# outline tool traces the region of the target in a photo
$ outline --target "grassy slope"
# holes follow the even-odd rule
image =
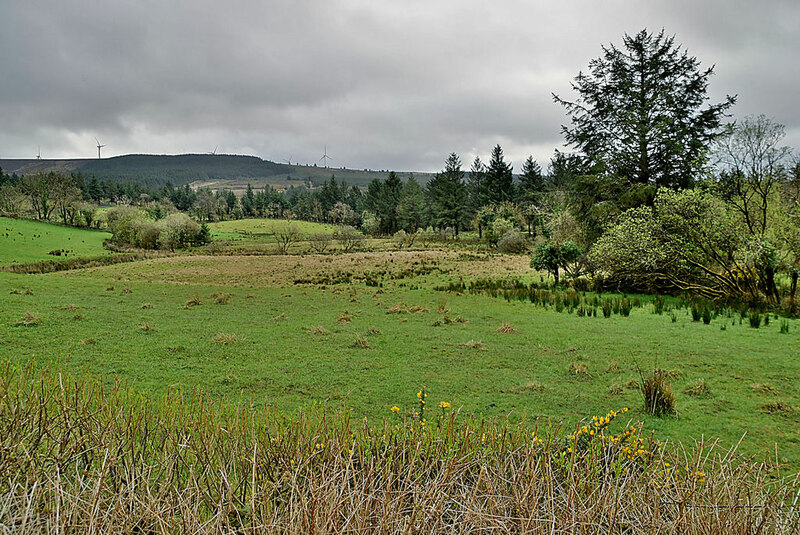
[[[363,287],[253,287],[256,282],[244,276],[234,288],[157,282],[175,271],[171,261],[136,263],[148,268],[145,279],[137,280],[135,266],[117,266],[68,273],[33,276],[0,274],[0,309],[7,311],[0,325],[0,341],[14,360],[63,361],[78,372],[90,364],[93,371],[118,374],[148,391],[161,392],[173,385],[199,386],[217,396],[263,399],[284,410],[319,402],[346,403],[359,415],[384,416],[391,405],[410,406],[420,385],[428,387],[431,405],[445,399],[467,412],[490,416],[511,412],[514,417],[543,415],[569,421],[629,405],[632,417],[643,418],[638,393],[630,388],[612,396],[609,387],[637,378],[634,359],[645,369],[656,366],[677,371],[678,418],[650,419],[646,424],[664,438],[687,440],[720,437],[725,445],[734,445],[745,431],[748,435],[742,446],[748,451],[770,452],[777,441],[781,455],[800,465],[798,414],[767,414],[760,406],[778,400],[798,408],[800,400],[795,384],[800,365],[796,359],[800,324],[792,320],[790,335],[780,335],[777,321],[759,330],[718,318],[708,326],[694,322],[681,310],[677,321],[636,308],[629,318],[584,318],[484,296],[446,294],[396,285],[380,290]],[[700,377],[708,381],[713,395],[701,400],[681,393],[684,388]],[[445,301],[451,318],[461,315],[468,323],[435,327],[438,307]],[[386,314],[399,301],[429,309],[419,314]],[[28,328],[14,325],[26,310],[40,315],[42,325]],[[205,261],[186,260],[183,272],[202,278]],[[586,362],[590,375],[579,377],[569,374],[572,362]],[[229,304],[213,304],[213,292],[230,292]],[[495,331],[503,322],[512,322],[518,334],[502,334]],[[756,384],[768,384],[776,393],[762,393],[751,387]],[[236,336],[234,344],[213,341],[221,334]],[[187,300],[198,295],[204,304],[184,309]],[[352,347],[359,335],[369,341],[369,348]],[[9,294],[22,286],[32,288],[33,295]],[[353,316],[350,324],[336,321],[345,311]],[[328,334],[310,334],[308,329],[321,325]],[[469,341],[481,341],[478,348],[464,346]],[[146,323],[154,329],[146,332],[139,328]],[[289,261],[279,269],[292,269]]]
[[[104,240],[111,237],[110,233],[104,232],[64,227],[41,222],[7,218],[0,218],[0,265],[61,258],[65,258],[51,255],[47,252],[59,249],[70,251],[66,258],[80,256],[93,256],[109,254],[102,246]]]

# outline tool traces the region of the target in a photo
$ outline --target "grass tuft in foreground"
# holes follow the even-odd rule
[[[0,526],[12,526],[15,533],[120,531],[147,533],[320,533],[324,532],[443,533],[495,530],[504,532],[691,533],[791,533],[800,529],[797,511],[792,506],[800,488],[797,477],[785,477],[770,463],[759,463],[702,444],[690,450],[664,446],[625,418],[625,409],[581,422],[572,433],[499,421],[460,420],[448,401],[424,410],[425,389],[403,409],[394,405],[378,425],[351,421],[347,412],[305,411],[290,416],[242,405],[211,404],[202,394],[184,395],[176,391],[154,401],[123,385],[88,376],[71,377],[52,370],[3,364],[0,368]]]

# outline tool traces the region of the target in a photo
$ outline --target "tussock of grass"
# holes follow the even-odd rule
[[[193,296],[185,303],[184,308],[189,308],[202,305],[203,304],[201,298],[196,294]]]
[[[468,321],[460,316],[453,318],[445,314],[440,318],[435,321],[432,325],[436,327],[445,325],[462,324],[468,323]]]
[[[219,333],[213,340],[214,343],[221,344],[231,344],[235,343],[239,341],[238,337],[234,334]]]
[[[695,382],[685,387],[683,391],[686,394],[692,397],[704,398],[711,396],[711,390],[708,384],[705,380],[701,378],[696,380]]]
[[[232,295],[228,293],[218,293],[214,292],[211,296],[215,304],[219,304],[221,305],[228,304]]]
[[[365,337],[361,335],[357,335],[353,342],[351,343],[350,347],[355,348],[363,349],[367,349],[371,348],[369,341]]]
[[[16,326],[31,327],[41,325],[41,321],[40,317],[36,314],[29,311],[26,311],[24,315],[15,322]]]
[[[77,305],[73,304],[69,304],[64,306],[63,307],[62,305],[61,310],[68,311],[73,311],[78,309]]]
[[[337,318],[337,323],[342,324],[347,324],[352,322],[353,316],[347,311],[342,312]]]
[[[768,414],[773,414],[790,415],[795,412],[794,408],[788,402],[778,401],[774,401],[763,404],[759,406],[760,410]]]
[[[588,364],[579,360],[578,362],[572,362],[570,365],[570,374],[578,376],[584,376],[588,375],[589,371]]]
[[[316,326],[308,329],[305,331],[309,334],[318,335],[326,335],[330,333],[323,327],[324,326],[318,325]]]
[[[541,425],[532,436],[531,428],[503,421],[461,420],[448,408],[429,410],[427,427],[402,408],[379,423],[350,422],[347,411],[328,413],[301,412],[290,416],[245,406],[212,404],[199,393],[188,396],[174,389],[158,404],[120,384],[100,378],[63,376],[55,371],[0,365],[0,436],[4,437],[4,461],[0,466],[3,487],[0,524],[21,533],[50,532],[101,533],[118,532],[121,526],[140,533],[367,533],[380,529],[381,533],[565,532],[620,533],[749,533],[756,525],[762,533],[795,533],[800,521],[791,506],[800,488],[797,478],[783,476],[775,466],[702,445],[686,449],[649,444],[638,427],[611,429],[612,424],[590,420],[569,437],[559,429]],[[621,436],[619,443],[602,438],[602,434]]]
[[[778,395],[778,391],[773,387],[771,385],[767,384],[756,383],[749,386],[754,390],[759,393],[771,395]]]
[[[464,347],[481,351],[485,351],[486,349],[484,343],[480,340],[471,340],[461,345]]]
[[[154,306],[150,303],[143,303],[140,308],[143,309],[152,309],[153,307]]]
[[[96,343],[96,339],[92,337],[84,339],[79,343],[82,345],[93,345]]]
[[[656,416],[662,416],[671,415],[676,413],[676,409],[675,405],[676,401],[675,396],[667,379],[671,377],[668,371],[660,369],[656,369],[647,376],[640,372],[640,388],[643,398],[645,411]]]
[[[519,332],[509,323],[503,323],[497,330],[496,328],[496,332],[506,334],[516,334]]]
[[[150,332],[155,330],[154,326],[146,322],[140,326],[140,330],[143,332]]]
[[[126,287],[127,288],[123,288],[123,291],[122,289],[121,294],[131,294],[132,292],[132,290],[130,288]]]

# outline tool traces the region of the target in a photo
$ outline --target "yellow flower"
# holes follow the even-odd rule
[[[392,406],[390,410],[395,413],[399,412],[400,410],[400,408],[396,406]]]
[[[450,408],[451,406],[451,404],[450,403],[445,401],[441,401],[439,405],[439,407],[443,409]]]

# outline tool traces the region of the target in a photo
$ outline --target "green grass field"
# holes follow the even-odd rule
[[[103,241],[111,237],[110,233],[99,231],[64,227],[47,223],[27,220],[0,217],[0,266],[11,264],[53,259],[112,254],[103,248]],[[59,256],[51,255],[47,253],[57,250],[65,251]]]
[[[546,417],[572,426],[582,418],[626,406],[662,439],[720,441],[731,447],[743,437],[743,451],[781,456],[800,466],[800,396],[796,387],[800,323],[791,319],[789,335],[780,333],[779,320],[759,329],[750,328],[746,319],[718,317],[708,325],[693,321],[686,310],[678,310],[675,323],[668,314],[653,314],[651,306],[632,310],[631,317],[585,317],[486,296],[433,291],[433,286],[462,277],[532,275],[525,257],[451,255],[429,252],[417,254],[382,253],[328,256],[176,257],[45,275],[0,274],[0,342],[14,361],[58,362],[76,372],[85,370],[134,382],[138,390],[158,394],[173,388],[201,388],[217,398],[266,400],[269,405],[286,411],[317,404],[347,405],[356,416],[386,417],[392,405],[410,408],[420,387],[427,387],[431,404],[446,400],[465,413],[491,417],[510,414],[512,419]],[[636,364],[647,370],[658,367],[672,371],[678,417],[647,418],[634,382],[638,377]],[[298,278],[357,271],[386,273],[380,288],[366,286],[356,277],[352,284],[292,284]],[[702,378],[711,392],[699,397],[684,392]],[[38,317],[39,324],[27,327],[16,324],[28,311]],[[438,270],[418,269],[422,259]],[[497,332],[507,322],[516,332]],[[572,372],[585,366],[586,374]]]
[[[316,233],[332,233],[335,228],[331,225],[302,221],[290,221],[275,219],[244,219],[208,223],[213,239],[242,240],[253,242],[263,242],[274,243],[274,236],[288,224],[293,225],[303,237]]]

